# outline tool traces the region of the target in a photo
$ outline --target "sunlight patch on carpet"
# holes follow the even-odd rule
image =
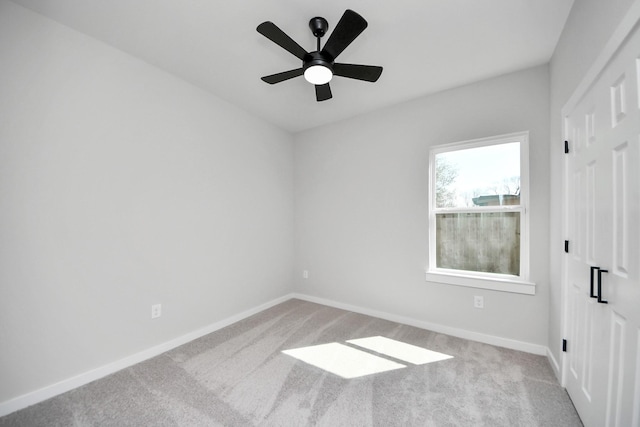
[[[348,343],[409,363],[419,365],[445,360],[453,358],[452,356],[423,348],[381,336],[375,336],[366,338],[347,340]]]
[[[302,361],[339,376],[348,379],[404,368],[406,366],[339,343],[330,343],[282,351],[286,354]]]

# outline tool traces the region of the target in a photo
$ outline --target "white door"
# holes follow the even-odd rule
[[[607,232],[602,216],[602,205],[596,201],[606,188],[603,177],[606,162],[602,160],[602,145],[596,131],[595,119],[605,117],[600,111],[595,111],[595,101],[592,93],[588,93],[567,118],[566,123],[567,140],[571,143],[567,161],[568,205],[567,213],[569,240],[569,253],[566,260],[567,270],[568,301],[567,320],[568,325],[567,338],[567,376],[566,387],[578,411],[586,425],[603,426],[606,412],[606,389],[602,386],[606,381],[606,371],[608,352],[607,328],[608,304],[598,303],[597,294],[598,274],[602,278],[602,270],[597,270],[601,256],[600,249],[606,246]]]
[[[565,368],[565,385],[585,426],[640,426],[640,87],[640,31],[636,28],[607,63],[599,75],[565,118],[565,134],[569,144],[565,171],[567,206],[565,213],[566,232],[570,242],[565,261],[566,335],[568,341]]]

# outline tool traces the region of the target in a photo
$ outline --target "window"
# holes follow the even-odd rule
[[[430,180],[429,239],[430,255],[427,281],[531,294],[535,293],[535,286],[528,282],[528,132],[513,134],[443,145],[432,149],[430,156]]]

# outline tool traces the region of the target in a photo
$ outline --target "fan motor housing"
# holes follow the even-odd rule
[[[303,71],[313,66],[317,66],[318,65],[323,66],[329,69],[333,74],[333,61],[329,58],[328,58],[320,52],[312,52],[305,55],[303,62]]]

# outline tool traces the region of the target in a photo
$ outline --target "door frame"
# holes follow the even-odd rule
[[[640,0],[635,0],[622,20],[610,38],[561,111],[561,134],[565,140],[569,140],[567,119],[573,110],[596,82],[602,72],[625,42],[628,37],[640,23]],[[562,336],[567,338],[569,324],[568,319],[569,287],[567,261],[567,254],[563,254],[561,265],[561,322]],[[566,238],[569,234],[568,208],[569,198],[568,190],[569,180],[569,159],[566,154],[562,154],[562,204],[561,212],[562,218],[562,235]],[[568,358],[566,352],[561,352],[560,375],[562,387],[566,387]]]

